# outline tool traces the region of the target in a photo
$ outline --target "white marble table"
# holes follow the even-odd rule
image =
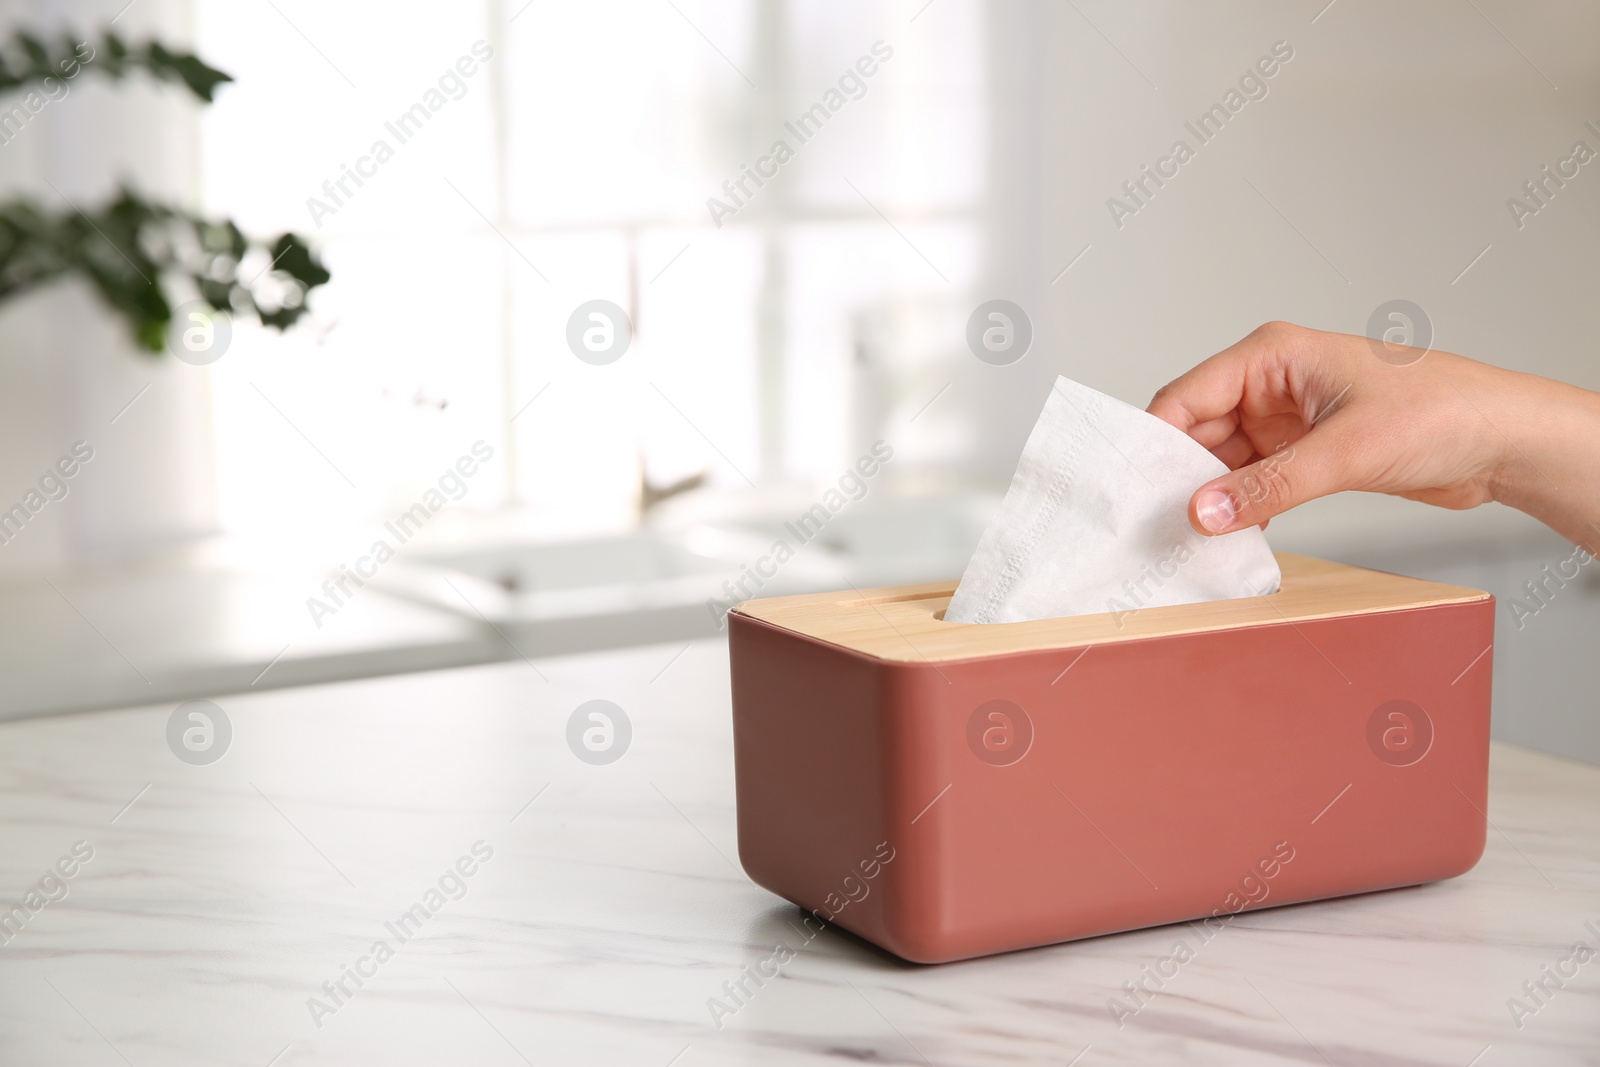
[[[1106,1002],[1191,931],[1175,926],[940,967],[907,966],[832,930],[819,935],[718,1029],[707,1002],[781,941],[799,947],[795,910],[747,881],[736,866],[726,651],[716,641],[220,697],[234,731],[226,756],[203,767],[179,761],[164,740],[171,705],[0,724],[0,899],[17,902],[64,855],[66,897],[45,905],[0,947],[0,1065],[587,1064],[1058,1064],[1426,1064],[1450,1067],[1600,1063],[1600,958],[1587,963],[1518,1028],[1506,1003],[1583,941],[1600,945],[1600,769],[1500,746],[1493,753],[1489,850],[1475,871],[1449,883],[1242,915],[1198,954],[1120,1031]],[[632,748],[611,766],[584,764],[566,746],[566,719],[581,701],[612,699],[632,718]],[[426,921],[411,920],[404,944],[388,928],[479,841],[494,851]],[[321,990],[349,966],[368,974],[335,1001]],[[368,955],[379,938],[393,946],[392,959]]]

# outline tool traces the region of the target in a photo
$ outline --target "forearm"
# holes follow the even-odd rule
[[[1528,513],[1593,554],[1600,554],[1600,394],[1533,375],[1515,374],[1515,380],[1493,400],[1494,414],[1489,417],[1504,446],[1503,457],[1491,480],[1491,492],[1495,500]]]

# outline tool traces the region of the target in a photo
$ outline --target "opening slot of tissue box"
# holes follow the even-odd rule
[[[1274,595],[1022,622],[977,625],[946,623],[942,617],[957,584],[955,580],[918,585],[754,600],[737,606],[739,614],[879,659],[910,662],[947,661],[1052,648],[1063,648],[1378,612],[1488,599],[1483,591],[1422,580],[1291,554],[1277,553],[1283,585]]]

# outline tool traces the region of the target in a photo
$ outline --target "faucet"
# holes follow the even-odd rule
[[[651,482],[641,461],[640,468],[640,485],[639,496],[641,517],[648,514],[657,506],[666,500],[701,487],[706,483],[709,472],[704,469],[688,476],[660,485]]]

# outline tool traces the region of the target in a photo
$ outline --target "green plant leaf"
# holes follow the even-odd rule
[[[183,84],[199,101],[213,102],[218,86],[233,81],[231,75],[210,66],[191,53],[172,51],[156,40],[132,48],[115,32],[107,30],[103,35],[99,48],[93,48],[85,38],[62,33],[57,52],[39,38],[25,31],[14,32],[9,48],[0,49],[0,90],[15,89],[43,82],[47,79],[68,80],[85,71],[93,71],[118,81],[132,70],[142,69],[154,78]]]
[[[253,316],[265,326],[286,330],[307,313],[308,293],[332,277],[304,239],[289,232],[269,242],[249,239],[231,219],[210,220],[146,199],[125,187],[109,203],[81,214],[70,206],[55,212],[26,197],[0,203],[0,304],[62,278],[77,276],[88,282],[106,306],[125,319],[134,342],[147,352],[162,352],[174,303],[188,296],[171,294],[174,282],[187,285],[216,311]],[[252,266],[248,277],[239,268],[252,250],[273,260],[266,269]],[[257,297],[271,295],[270,304]]]
[[[192,54],[176,54],[169,52],[157,42],[151,42],[147,47],[147,66],[152,72],[162,76],[175,77],[182,82],[199,98],[209,103],[213,101],[216,87],[221,84],[233,81],[232,76],[209,66]]]
[[[304,284],[307,288],[326,283],[332,276],[314,256],[309,247],[303,240],[293,233],[284,233],[272,246],[275,269],[282,271]]]

